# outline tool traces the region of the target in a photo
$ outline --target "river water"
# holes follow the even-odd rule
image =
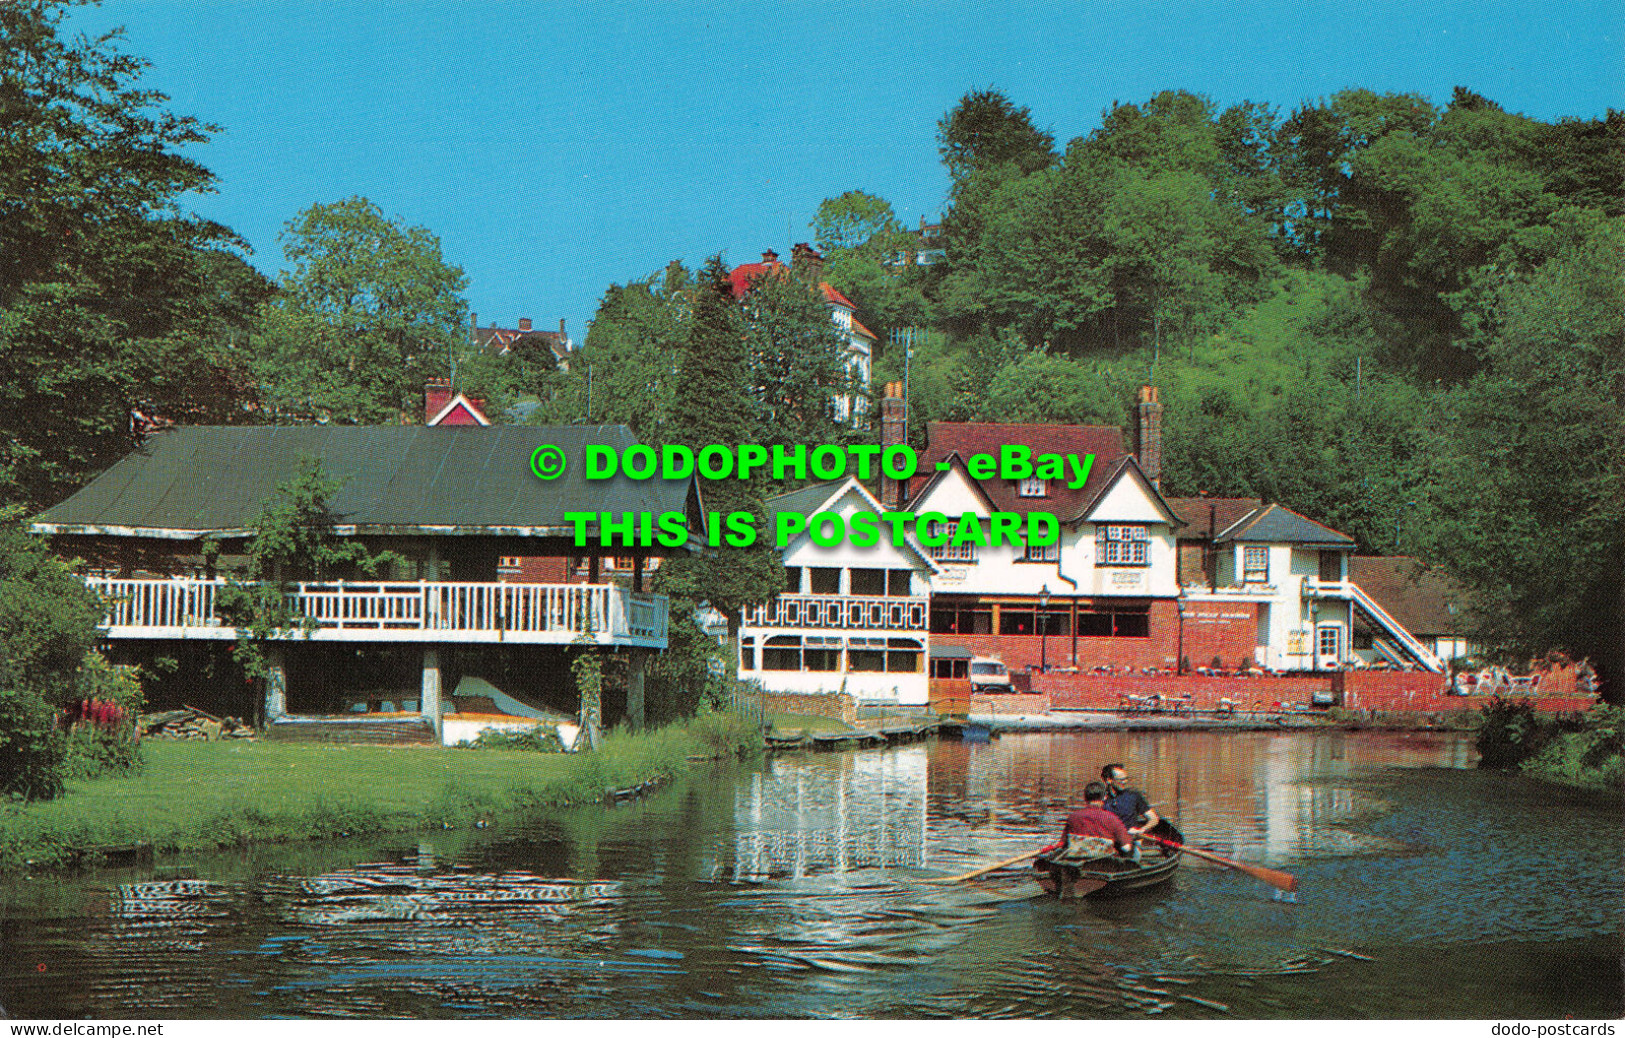
[[[177,880],[171,867],[7,880],[0,900],[0,1004],[12,1017],[908,1017],[1452,1018],[1619,1017],[1625,1010],[1621,973],[1625,832],[1619,799],[1474,769],[1471,742],[1457,735],[1347,733],[1079,733],[1005,735],[987,743],[934,742],[891,749],[779,756],[756,766],[716,765],[635,805],[499,820],[482,829],[191,858]],[[1302,884],[1294,902],[1244,874],[1187,858],[1170,885],[1112,901],[1054,902],[1019,870],[951,887],[921,881],[1006,858],[1051,840],[1084,785],[1106,761],[1126,761],[1139,785],[1195,846],[1294,873]]]

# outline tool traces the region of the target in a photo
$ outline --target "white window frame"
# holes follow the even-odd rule
[[[953,545],[952,539],[957,530],[957,523],[945,523],[933,521],[927,525],[928,536],[937,537],[946,534],[948,542],[926,546],[927,552],[933,560],[941,562],[969,563],[973,565],[976,561],[976,544]]]
[[[1047,480],[1036,476],[1032,476],[1019,480],[1017,490],[1018,496],[1022,498],[1043,498],[1048,496],[1047,485]]]
[[[1024,550],[1023,561],[1042,563],[1056,563],[1060,561],[1060,543],[1058,539],[1051,544],[1040,546],[1026,543]]]
[[[1140,524],[1100,524],[1096,526],[1097,542],[1096,566],[1104,567],[1141,567],[1150,565],[1150,538],[1148,526]]]
[[[1250,583],[1269,584],[1269,548],[1265,546],[1244,546],[1242,548],[1242,570],[1241,577],[1244,584]],[[1262,558],[1261,566],[1251,566],[1249,560],[1256,558]]]

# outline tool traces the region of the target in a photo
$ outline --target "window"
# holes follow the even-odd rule
[[[873,596],[885,596],[887,580],[885,569],[853,568],[850,572],[850,593],[854,595]]]
[[[992,612],[990,606],[933,601],[931,613],[931,632],[939,634],[992,634]]]
[[[1268,583],[1268,548],[1263,546],[1248,546],[1243,548],[1243,583]]]
[[[1149,638],[1149,604],[1123,604],[1104,602],[1095,602],[1078,613],[1077,632],[1081,637],[1124,638]]]
[[[784,566],[786,587],[785,594],[800,594],[802,589],[801,574],[801,567]]]
[[[935,658],[930,661],[931,678],[950,679],[963,679],[969,677],[969,660],[960,658]]]
[[[503,556],[499,558],[498,569],[515,570],[522,568],[522,561],[520,557]]]
[[[1044,546],[1026,545],[1023,560],[1030,562],[1060,562],[1060,548],[1059,539],[1054,543]]]
[[[927,535],[932,538],[948,538],[944,543],[926,546],[930,557],[937,561],[973,563],[976,561],[975,544],[971,543],[956,545],[951,543],[952,537],[956,530],[956,524],[933,522],[927,524]]]
[[[1149,532],[1146,526],[1140,525],[1101,524],[1096,526],[1097,536],[1096,566],[1144,566],[1149,564]]]
[[[835,672],[841,670],[841,660],[842,650],[840,638],[808,636],[805,640],[802,669],[806,671],[819,672]]]
[[[1029,635],[1037,633],[1034,611],[1029,607],[1004,607],[1000,613],[999,635]]]
[[[886,593],[888,597],[909,597],[911,592],[911,571],[904,569],[892,569],[886,571]]]
[[[802,640],[800,636],[781,635],[766,638],[762,654],[762,671],[799,671],[801,667],[801,644]]]
[[[887,642],[886,655],[886,672],[891,673],[918,673],[920,669],[919,664],[922,648],[919,642],[906,638],[888,638]]]
[[[1040,498],[1047,497],[1047,481],[1038,477],[1029,477],[1018,481],[1018,496],[1024,498]]]
[[[885,639],[869,638],[853,638],[848,646],[849,669],[853,672],[876,673],[885,671],[886,653]]]
[[[1317,647],[1318,655],[1323,658],[1340,659],[1341,627],[1328,625],[1319,627],[1317,631]]]
[[[809,592],[813,594],[839,594],[841,569],[837,568],[823,567],[809,567],[810,583]]]
[[[756,667],[756,654],[755,639],[751,637],[741,638],[741,653],[740,670],[754,671]]]

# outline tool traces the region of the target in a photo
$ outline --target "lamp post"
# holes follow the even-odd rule
[[[1038,596],[1038,627],[1041,638],[1041,673],[1047,673],[1047,629],[1048,625],[1047,606],[1050,599],[1050,593],[1046,583],[1042,586]]]

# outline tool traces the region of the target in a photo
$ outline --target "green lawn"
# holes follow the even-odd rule
[[[9,806],[0,811],[0,871],[61,864],[75,847],[147,841],[160,853],[240,846],[257,842],[320,838],[451,825],[461,826],[505,812],[600,800],[606,792],[676,775],[688,766],[689,757],[735,753],[748,743],[742,726],[725,714],[638,735],[612,733],[597,754],[574,755],[429,747],[327,746],[256,741],[192,742],[151,741],[143,748],[144,765],[135,775],[71,782],[65,795],[53,801]]]
[[[850,726],[838,719],[817,715],[788,713],[768,711],[767,718],[772,724],[776,734],[785,735],[798,731],[808,734],[852,730]]]

